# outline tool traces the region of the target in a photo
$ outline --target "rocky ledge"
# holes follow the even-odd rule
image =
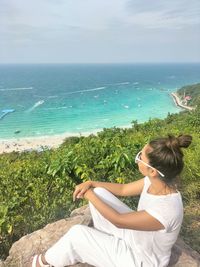
[[[0,267],[28,267],[30,264],[30,259],[32,255],[44,252],[54,243],[65,233],[70,229],[70,227],[76,224],[84,224],[92,227],[92,222],[90,212],[88,206],[84,206],[78,209],[77,209],[72,212],[69,218],[63,219],[58,221],[54,223],[49,224],[42,229],[34,232],[21,238],[20,240],[14,243],[10,250],[9,255],[5,261],[0,263]],[[178,240],[173,248],[169,267],[200,267],[200,255],[196,252],[191,249],[180,239]],[[80,267],[91,267],[91,265],[81,263],[73,266]],[[107,267],[106,265],[101,267]]]

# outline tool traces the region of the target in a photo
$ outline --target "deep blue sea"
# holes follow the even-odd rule
[[[114,126],[121,127],[131,125],[131,121],[136,120],[140,122],[146,121],[150,118],[162,118],[166,117],[168,112],[173,113],[181,111],[175,105],[170,95],[170,93],[185,85],[196,83],[200,82],[200,64],[114,64],[102,64],[98,65],[88,64],[73,64],[69,65],[61,64],[35,65],[0,65],[0,118],[7,109],[14,110],[0,119],[0,139],[37,136],[53,135],[65,133],[78,133],[91,132],[95,130]]]

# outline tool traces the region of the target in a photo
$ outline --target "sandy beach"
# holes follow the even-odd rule
[[[40,151],[46,149],[58,148],[64,141],[67,138],[71,137],[75,137],[88,136],[92,134],[95,135],[99,132],[103,130],[104,129],[98,129],[93,131],[80,133],[66,133],[58,135],[50,136],[32,137],[28,137],[12,139],[0,139],[0,154],[5,153],[9,153],[14,151],[18,152],[35,150]],[[130,128],[131,124],[129,125],[125,125],[119,128]]]
[[[58,148],[63,142],[66,138],[74,136],[80,137],[81,136],[88,136],[91,134],[95,134],[101,130],[95,130],[97,131],[80,133],[74,134],[76,133],[70,134],[70,133],[59,135],[51,136],[31,137],[14,139],[10,139],[4,140],[6,139],[0,139],[0,154],[5,153],[9,153],[14,151],[18,152],[36,150],[40,151],[46,148],[48,149],[53,148]]]

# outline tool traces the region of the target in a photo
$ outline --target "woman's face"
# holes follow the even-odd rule
[[[135,162],[139,164],[138,165],[140,172],[144,175],[148,175],[150,177],[151,175],[159,177],[159,176],[164,177],[166,176],[160,171],[151,165],[149,164],[149,160],[148,156],[149,152],[152,152],[152,149],[148,143],[147,145],[145,145],[143,149],[140,151],[136,157]]]
[[[149,162],[146,151],[149,150],[149,145],[147,145],[149,144],[145,145],[141,151],[140,159],[143,161],[138,161],[137,165],[138,164],[139,171],[145,176],[149,175],[147,176],[149,176],[151,169],[142,162],[144,162],[148,164],[149,164]]]

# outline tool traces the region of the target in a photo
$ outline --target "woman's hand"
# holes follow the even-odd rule
[[[84,195],[87,190],[91,187],[92,187],[92,181],[87,181],[85,182],[80,184],[76,186],[73,194],[73,200],[74,202],[76,198],[84,198]]]
[[[86,200],[90,201],[90,199],[93,193],[93,189],[91,188],[90,188],[85,192],[84,197]]]

